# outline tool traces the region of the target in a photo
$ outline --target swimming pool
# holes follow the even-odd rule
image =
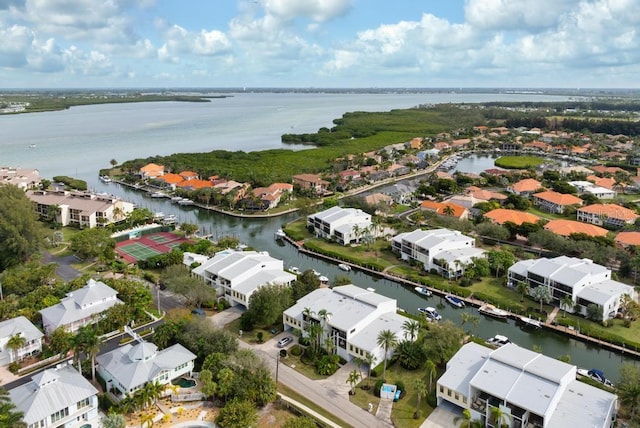
[[[171,384],[176,385],[182,388],[190,388],[196,386],[196,380],[187,378],[181,377],[180,378],[173,380]]]

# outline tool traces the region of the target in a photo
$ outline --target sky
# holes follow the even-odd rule
[[[447,88],[509,87],[514,88],[636,88],[640,87],[640,0],[0,0],[0,88],[267,87],[342,88],[400,87]]]

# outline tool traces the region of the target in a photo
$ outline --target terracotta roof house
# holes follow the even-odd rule
[[[213,184],[210,180],[191,179],[187,180],[184,180],[175,186],[187,190],[195,190],[203,188],[212,188]]]
[[[524,196],[531,196],[533,193],[542,188],[542,184],[538,180],[527,178],[528,179],[523,179],[507,187],[507,191],[514,194]]]
[[[445,216],[449,216],[457,218],[462,220],[464,219],[468,219],[469,213],[468,209],[465,207],[454,203],[448,202],[444,202],[429,201],[427,200],[422,202],[420,206],[421,210],[434,212],[439,215]]]
[[[417,149],[416,150],[421,148],[423,143],[423,138],[419,137],[415,137],[407,143],[409,148],[413,149]]]
[[[139,174],[143,179],[150,178],[156,178],[165,174],[164,165],[158,165],[153,163],[149,163],[141,168],[140,167]]]
[[[449,143],[445,142],[438,142],[434,144],[434,148],[440,151],[449,149],[450,147]]]
[[[499,208],[485,213],[485,217],[489,219],[494,223],[502,225],[503,224],[509,222],[519,225],[526,223],[537,223],[542,219],[535,215],[526,212],[514,210],[506,209]]]
[[[572,220],[560,219],[552,220],[545,224],[544,229],[552,232],[558,235],[568,237],[573,234],[585,234],[592,237],[597,237],[606,236],[608,232],[607,229],[594,225]]]
[[[354,170],[349,169],[349,170],[340,171],[338,174],[340,177],[340,183],[358,182],[362,179],[360,171]]]
[[[293,176],[293,184],[298,185],[301,189],[306,190],[312,190],[319,194],[325,193],[328,189],[329,182],[321,179],[320,175],[316,174],[299,174]]]
[[[614,175],[618,172],[622,172],[626,173],[628,172],[623,169],[618,167],[609,167],[602,165],[597,165],[593,166],[588,167],[595,172],[602,174],[609,173]]]
[[[593,182],[596,186],[603,187],[608,189],[613,190],[616,183],[616,179],[609,177],[599,177],[595,175],[590,175],[586,177],[587,182],[588,181]]]
[[[187,180],[198,179],[199,177],[197,173],[193,171],[186,170],[179,173],[180,176],[183,177],[184,180]]]
[[[489,168],[491,169],[487,169],[484,171],[483,172],[490,175],[501,176],[509,173],[509,171],[497,168]]]
[[[640,216],[633,211],[629,209],[616,204],[592,204],[578,209],[576,213],[578,221],[609,227],[622,227],[626,224],[633,224]]]
[[[171,189],[175,190],[177,184],[178,184],[184,181],[184,178],[178,174],[170,173],[168,173],[156,178],[157,180],[162,182],[166,184],[166,186],[171,188]]]
[[[620,232],[615,236],[614,243],[618,246],[624,248],[635,246],[640,246],[640,232]]]
[[[575,205],[582,205],[583,201],[579,198],[570,194],[564,194],[553,191],[544,191],[533,195],[533,204],[539,207],[543,210],[552,213],[561,214],[564,210],[567,207]]]
[[[550,148],[550,146],[546,143],[537,140],[532,142],[523,144],[525,148],[527,148],[539,150],[544,152],[548,152]]]
[[[284,194],[293,190],[293,185],[286,183],[274,183],[267,187],[262,187],[253,189],[252,193],[254,197],[259,199],[261,202],[262,209],[268,209],[275,208],[279,204],[281,199]]]

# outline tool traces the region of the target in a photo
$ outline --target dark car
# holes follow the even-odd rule
[[[206,314],[203,309],[197,308],[196,308],[191,311],[193,315],[194,314],[202,316],[206,316]]]
[[[279,348],[283,348],[285,347],[293,341],[293,337],[289,336],[286,336],[278,341],[277,345]]]

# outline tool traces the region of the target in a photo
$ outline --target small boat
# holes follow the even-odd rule
[[[178,204],[182,206],[187,206],[194,205],[194,202],[192,200],[188,199],[183,199],[179,201],[178,200]]]
[[[495,336],[487,340],[487,344],[494,346],[499,347],[503,346],[511,342],[508,337],[502,335],[496,334]]]
[[[321,275],[318,278],[321,284],[325,285],[329,283],[329,278]]]
[[[164,198],[166,195],[164,193],[160,192],[153,192],[150,196],[153,198]]]
[[[465,307],[465,304],[463,300],[455,296],[451,295],[447,295],[444,297],[447,302],[453,306],[458,307],[456,308],[461,308]]]
[[[519,316],[516,320],[522,327],[540,328],[543,326],[542,325],[541,321],[529,317],[523,316]]]
[[[300,275],[301,273],[298,267],[293,266],[289,268],[289,270],[290,272],[296,275]]]
[[[494,318],[501,319],[505,319],[509,316],[509,312],[495,307],[495,306],[488,304],[483,304],[478,310],[481,314],[489,316]]]
[[[281,229],[278,229],[275,233],[275,239],[278,240],[285,238],[286,236],[285,232]]]
[[[416,292],[425,296],[431,296],[432,294],[432,292],[427,288],[423,286],[418,286],[413,289],[416,291]]]
[[[174,196],[170,198],[171,202],[176,202],[176,203],[184,199],[183,197],[178,196]]]
[[[337,265],[341,270],[346,271],[351,271],[351,266],[348,265],[343,263],[341,263]]]
[[[29,148],[37,148],[37,145],[32,143],[32,144],[29,145]]]
[[[323,276],[322,275],[322,274],[314,269],[312,269],[313,274],[317,277]]]
[[[167,225],[176,224],[177,222],[177,217],[174,215],[172,214],[167,216],[162,219],[162,224]]]
[[[598,369],[591,369],[587,370],[587,369],[578,368],[577,371],[578,375],[590,378],[605,385],[610,387],[614,387],[613,383],[607,379],[602,371]]]
[[[156,212],[155,214],[154,212],[153,219],[155,221],[160,221],[164,219],[165,218],[165,214],[162,212]]]
[[[418,308],[418,311],[426,316],[427,320],[432,321],[440,321],[442,318],[435,308],[431,307],[428,307],[424,308]]]
[[[112,180],[109,176],[105,175],[103,175],[99,177],[100,180],[105,183],[109,183],[113,181]]]

